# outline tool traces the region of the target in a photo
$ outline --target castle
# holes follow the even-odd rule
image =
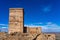
[[[24,27],[24,9],[22,8],[9,8],[9,28],[8,32],[9,34],[12,33],[16,32],[27,33],[32,34],[30,35],[38,34],[36,40],[55,40],[55,34],[46,34],[42,33],[41,29],[43,28],[39,27]],[[40,34],[41,34],[41,35],[40,36]],[[35,36],[34,35],[34,37],[35,37]]]

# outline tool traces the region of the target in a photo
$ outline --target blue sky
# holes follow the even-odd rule
[[[24,8],[24,25],[27,26],[41,26],[44,32],[45,31],[49,32],[47,31],[52,32],[60,32],[60,0],[0,0],[0,25],[1,23],[0,28],[6,28],[4,27],[8,28],[7,24],[8,26],[9,16],[9,8]]]

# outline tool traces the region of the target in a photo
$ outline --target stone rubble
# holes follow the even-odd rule
[[[9,34],[1,32],[0,33],[0,40],[56,40],[51,37],[47,38],[47,35],[46,35],[42,33],[38,34],[34,34],[24,33],[16,33],[18,32]]]

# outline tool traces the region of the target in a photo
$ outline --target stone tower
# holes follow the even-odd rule
[[[23,8],[10,8],[9,11],[9,29],[8,33],[21,32],[23,32]]]

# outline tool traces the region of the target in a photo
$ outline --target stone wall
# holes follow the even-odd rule
[[[26,30],[27,28],[27,33],[32,33],[30,34],[38,33],[36,34],[41,33],[43,33],[41,31],[41,27],[27,27]]]
[[[10,8],[9,11],[9,29],[8,33],[19,32],[23,32],[23,8]]]

